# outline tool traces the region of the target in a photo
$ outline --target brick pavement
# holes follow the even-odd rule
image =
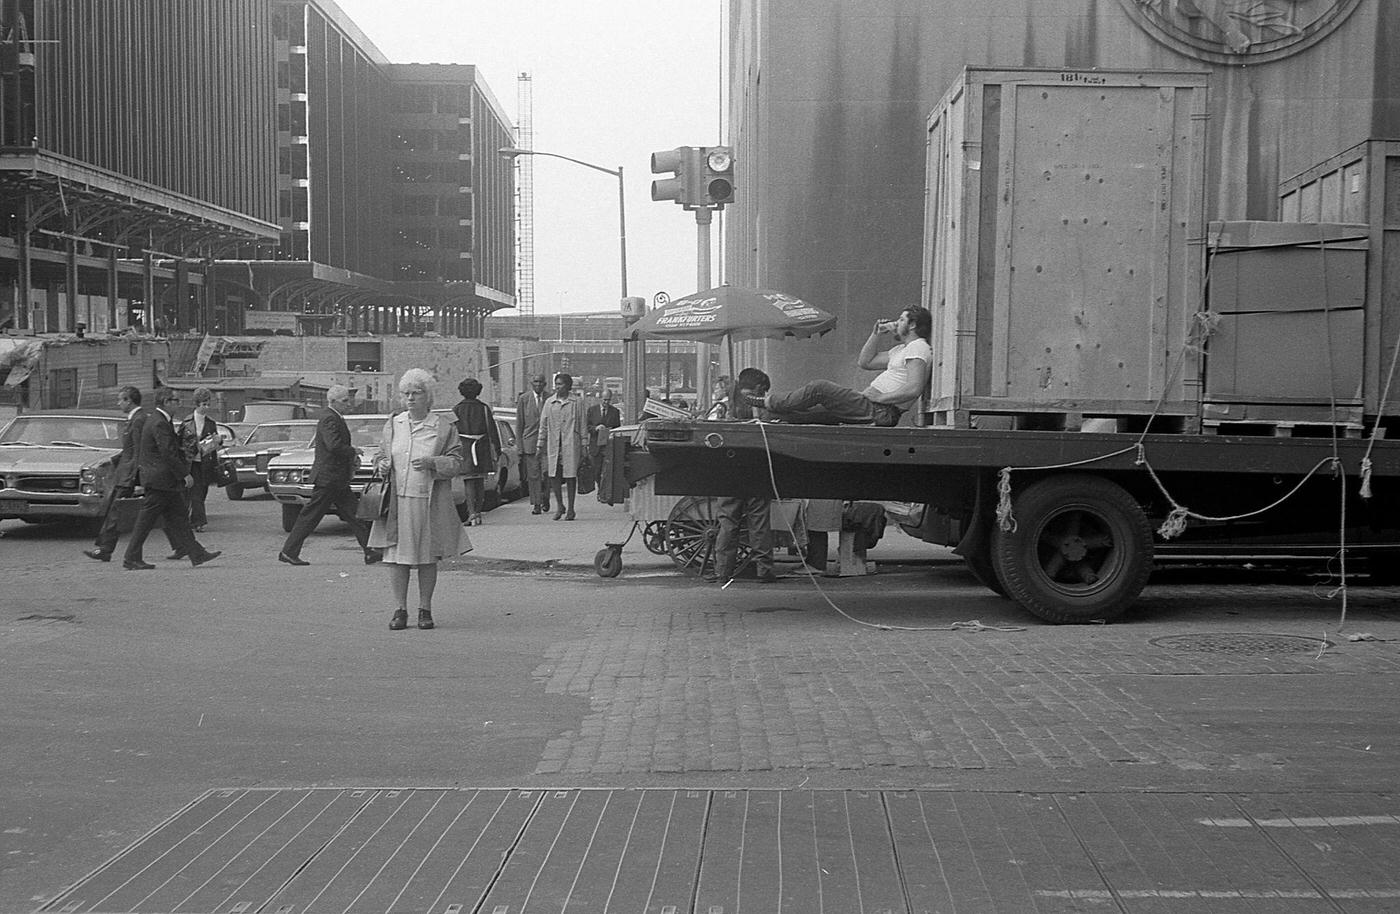
[[[1266,769],[1281,762],[1272,752],[1241,752],[1215,733],[1177,717],[1137,693],[1134,678],[1400,673],[1400,653],[1392,642],[1340,642],[1320,652],[1271,657],[1181,653],[1153,647],[1150,637],[1181,630],[1180,623],[1076,627],[1029,626],[1022,632],[929,631],[908,633],[858,627],[829,610],[800,582],[762,592],[775,605],[754,607],[754,589],[733,596],[679,580],[658,589],[652,612],[601,608],[588,610],[588,637],[554,646],[536,673],[550,692],[587,698],[592,710],[580,728],[551,739],[535,773],[571,775],[656,772],[731,772],[788,769],[1079,769],[1102,766],[1163,766],[1180,772]],[[921,571],[829,588],[837,598],[869,604],[875,586],[919,590],[930,572]],[[1321,627],[1283,619],[1268,629],[1322,637]],[[1264,597],[1255,587],[1215,595],[1239,603]],[[1391,602],[1389,595],[1371,591],[1357,611]],[[1394,638],[1400,628],[1392,619],[1374,618]],[[1178,593],[1152,599],[1169,603],[1184,597]],[[1229,621],[1209,626],[1228,632]],[[921,624],[904,614],[902,624]]]

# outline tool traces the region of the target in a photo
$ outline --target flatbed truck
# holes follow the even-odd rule
[[[1049,622],[1068,623],[1112,620],[1134,604],[1156,562],[1167,558],[1338,558],[1342,546],[1376,576],[1400,563],[1400,440],[1011,430],[648,420],[640,428],[641,445],[619,439],[614,453],[630,486],[650,475],[656,494],[729,495],[915,502],[926,506],[914,534],[933,544],[952,546],[978,580]],[[1180,533],[1169,538],[1159,531],[1183,509],[1190,512]]]

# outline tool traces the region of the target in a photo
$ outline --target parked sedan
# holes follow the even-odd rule
[[[247,489],[267,489],[269,461],[287,449],[312,447],[317,421],[310,418],[263,423],[254,427],[242,443],[225,448],[220,455],[236,476],[236,482],[224,487],[229,500],[240,500]]]
[[[124,414],[114,410],[67,409],[29,412],[12,419],[0,432],[0,519],[19,519],[33,523],[57,521],[101,523],[105,498],[114,473],[113,459],[120,454]]]
[[[314,460],[314,448],[309,440],[304,446],[285,449],[279,454],[270,458],[267,471],[267,488],[281,505],[283,530],[290,532],[303,505],[308,501],[312,492],[311,471]],[[352,482],[352,489],[358,496],[373,474],[373,460],[387,415],[345,415],[353,444],[362,451]]]

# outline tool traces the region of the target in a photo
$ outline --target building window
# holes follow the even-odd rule
[[[111,388],[117,386],[118,367],[116,363],[99,363],[97,367],[97,383],[99,388]]]
[[[348,341],[346,346],[347,358],[347,370],[356,371],[380,371],[382,362],[381,343],[377,341],[368,342],[362,341]]]
[[[489,376],[493,382],[500,383],[500,346],[487,346],[487,356]]]

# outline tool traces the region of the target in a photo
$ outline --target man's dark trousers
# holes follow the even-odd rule
[[[358,498],[346,483],[325,485],[314,485],[311,496],[302,509],[282,548],[283,553],[292,557],[299,557],[302,546],[307,537],[315,530],[324,516],[333,508],[338,516],[351,526],[362,549],[367,547],[370,525],[355,516]]]
[[[142,562],[142,548],[146,539],[158,520],[162,522],[173,549],[182,556],[195,557],[203,555],[205,550],[196,540],[188,520],[188,505],[182,490],[156,489],[147,487],[141,508],[125,553],[125,562]]]

